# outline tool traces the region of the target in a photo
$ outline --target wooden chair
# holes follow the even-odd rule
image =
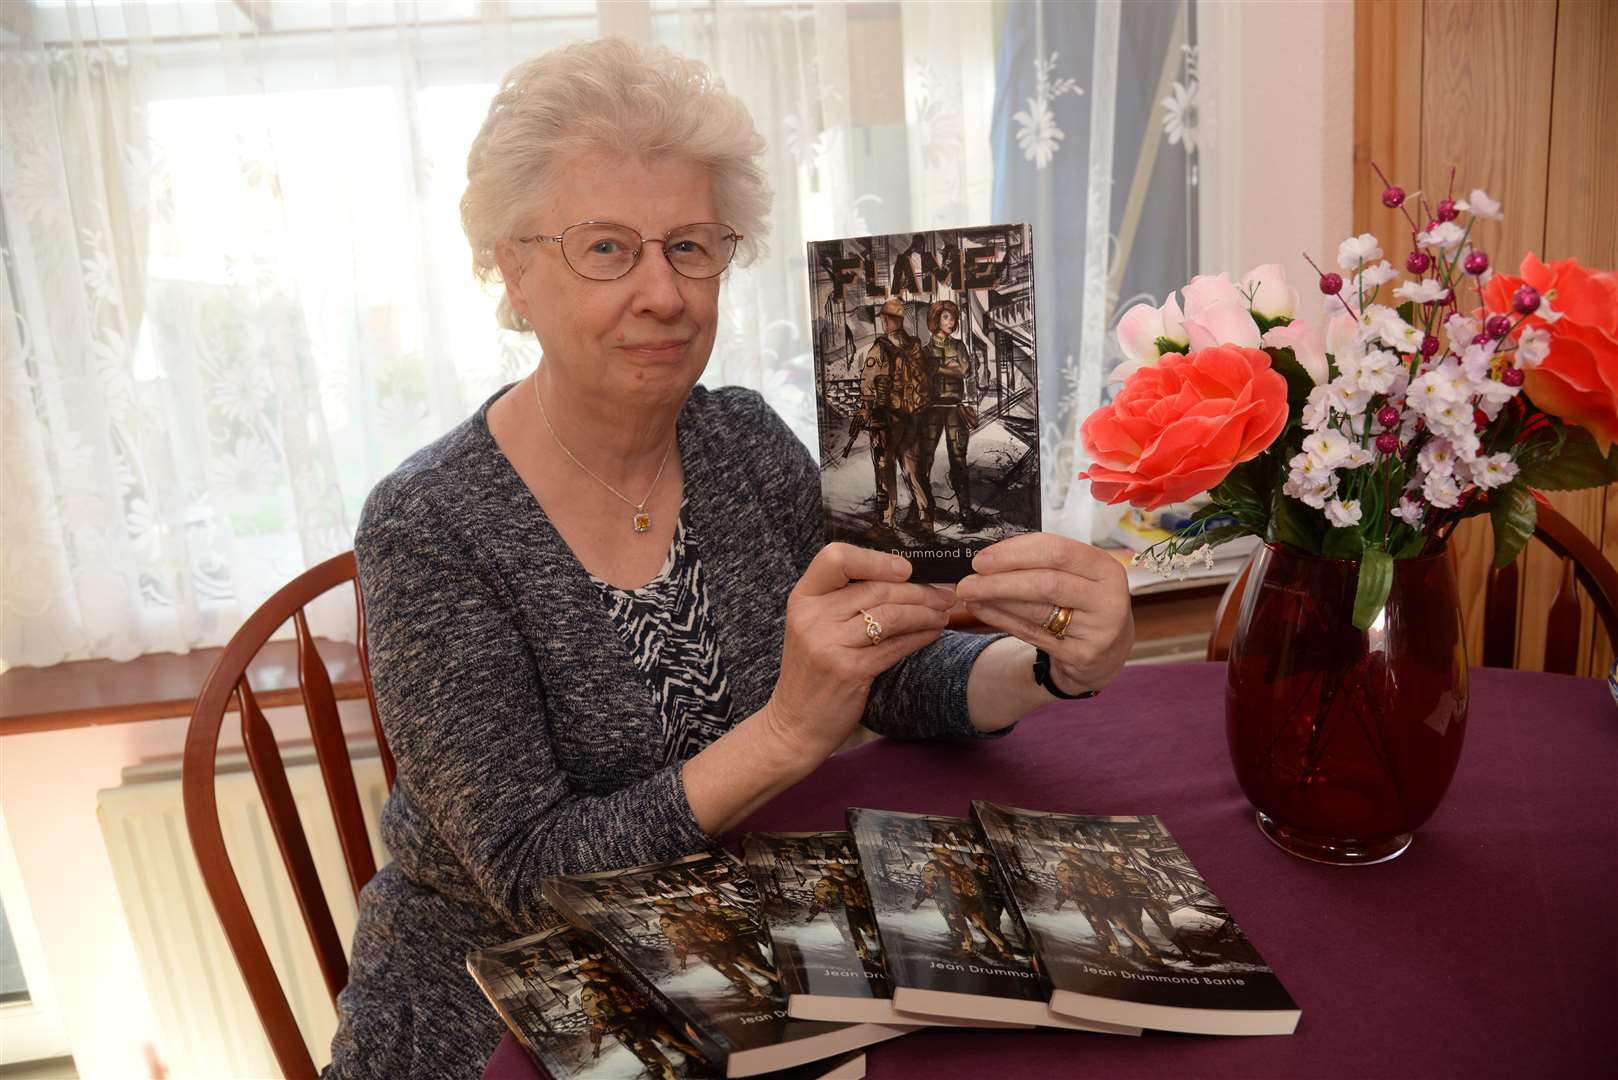
[[[383,736],[371,682],[364,619],[354,556],[349,551],[307,570],[270,597],[232,637],[204,683],[188,728],[182,767],[183,802],[187,826],[203,879],[281,1071],[289,1078],[314,1078],[316,1070],[227,854],[216,802],[215,782],[218,739],[226,711],[234,703],[240,715],[244,747],[316,955],[317,963],[333,1002],[349,978],[346,956],[319,882],[311,851],[293,799],[279,749],[247,678],[248,665],[273,634],[291,618],[296,630],[299,690],[309,718],[311,735],[355,897],[376,871],[329,673],[316,647],[303,609],[330,589],[353,582],[358,623],[358,656],[385,777],[391,791],[395,767]]]
[[[1596,545],[1542,496],[1536,493],[1537,517],[1534,537],[1562,560],[1561,578],[1547,617],[1543,671],[1570,675],[1577,673],[1581,607],[1575,592],[1576,583],[1583,586],[1611,643],[1618,648],[1618,573]],[[1519,572],[1516,562],[1490,572],[1485,598],[1482,667],[1514,667],[1517,648],[1517,603]],[[1208,660],[1227,660],[1241,605],[1241,600],[1254,560],[1250,558],[1221,598],[1206,655]]]

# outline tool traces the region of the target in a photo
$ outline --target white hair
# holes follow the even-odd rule
[[[562,47],[520,64],[505,75],[467,158],[468,185],[461,200],[462,225],[472,248],[474,274],[485,283],[500,279],[496,245],[507,239],[555,177],[556,165],[570,157],[591,152],[606,152],[652,160],[675,158],[699,164],[709,173],[717,216],[743,236],[737,256],[744,265],[762,252],[772,195],[760,158],[765,145],[745,105],[702,64],[659,47],[639,45],[618,37]],[[502,295],[497,319],[508,329],[528,328]]]

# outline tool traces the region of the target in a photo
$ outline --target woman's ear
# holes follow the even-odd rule
[[[532,325],[527,299],[523,296],[520,286],[523,273],[523,268],[519,261],[515,245],[509,242],[502,242],[496,248],[496,259],[500,272],[507,303],[514,312],[527,324]]]

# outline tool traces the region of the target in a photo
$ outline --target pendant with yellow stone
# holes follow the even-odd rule
[[[636,512],[633,518],[633,527],[635,532],[642,533],[649,531],[652,522],[651,515],[643,509]]]

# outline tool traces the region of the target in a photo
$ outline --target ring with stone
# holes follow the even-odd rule
[[[875,646],[880,644],[882,639],[882,627],[879,621],[867,611],[860,609],[860,613],[864,620],[865,626],[865,633],[871,645]]]

